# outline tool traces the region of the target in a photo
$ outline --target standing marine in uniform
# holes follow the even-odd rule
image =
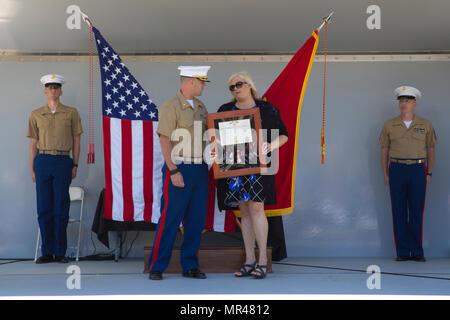
[[[69,216],[70,201],[69,188],[71,181],[76,177],[80,150],[80,136],[83,131],[79,114],[75,108],[63,105],[60,101],[62,93],[62,85],[65,81],[62,76],[52,74],[41,77],[41,83],[45,86],[44,93],[47,98],[47,105],[32,111],[29,119],[27,135],[30,139],[30,168],[32,181],[36,183],[36,190],[38,221],[42,239],[42,256],[35,262],[39,264],[56,261],[62,263],[69,262],[65,256],[67,248],[67,237],[66,232]],[[69,156],[72,150],[72,158]]]
[[[206,118],[207,110],[204,104],[196,97],[201,95],[208,79],[206,74],[211,67],[207,66],[192,67],[180,66],[181,89],[178,93],[163,104],[159,112],[159,122],[157,130],[165,163],[162,169],[163,177],[163,194],[161,200],[161,216],[158,223],[152,251],[149,258],[149,279],[154,280],[162,280],[162,274],[169,264],[177,231],[182,223],[184,234],[184,238],[180,254],[183,276],[201,279],[207,278],[205,274],[199,270],[198,259],[198,251],[202,232],[205,226],[206,221],[208,186],[208,166],[203,160],[203,134],[206,129]]]
[[[416,99],[421,97],[420,91],[413,87],[404,86],[397,88],[394,92],[397,97],[400,111],[399,116],[386,122],[383,127],[379,140],[381,148],[381,164],[384,176],[385,184],[390,186],[390,190],[397,261],[413,260],[418,261],[425,261],[424,253],[422,245],[422,228],[425,203],[426,186],[430,183],[435,159],[435,146],[437,142],[434,129],[430,121],[415,115]],[[390,161],[388,166],[388,156]]]

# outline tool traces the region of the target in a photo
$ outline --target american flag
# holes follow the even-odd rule
[[[129,222],[142,221],[158,223],[160,215],[160,203],[162,192],[162,168],[164,161],[156,131],[158,123],[158,109],[149,96],[122,61],[120,57],[106,41],[94,26],[93,31],[95,35],[100,66],[102,86],[102,98],[103,132],[105,167],[105,185],[104,218],[112,220]],[[217,207],[215,181],[210,177],[210,185],[208,199],[208,211],[205,229],[213,231],[228,232],[234,231],[236,221],[232,212],[219,211]]]

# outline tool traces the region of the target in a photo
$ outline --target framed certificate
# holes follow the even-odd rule
[[[259,108],[252,108],[252,109],[229,111],[210,114],[207,115],[207,121],[210,137],[210,142],[211,150],[215,151],[218,156],[212,165],[215,179],[254,174],[259,174],[266,166],[265,158],[261,153],[263,143],[261,127],[261,121]]]

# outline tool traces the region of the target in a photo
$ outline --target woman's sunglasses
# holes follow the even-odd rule
[[[245,84],[247,84],[247,82],[239,81],[234,84],[229,86],[229,90],[232,91],[236,90],[234,89],[239,89]]]

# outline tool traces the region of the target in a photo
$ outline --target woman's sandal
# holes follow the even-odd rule
[[[251,274],[255,279],[264,279],[266,276],[268,269],[267,265],[257,265],[254,270]],[[264,270],[265,268],[265,272]]]
[[[256,261],[252,264],[244,264],[239,271],[238,271],[233,274],[237,277],[244,277],[251,276],[253,271],[255,270],[256,262]]]

